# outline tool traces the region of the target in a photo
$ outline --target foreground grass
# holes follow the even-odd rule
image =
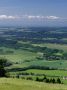
[[[50,84],[38,82],[32,81],[30,81],[18,79],[4,78],[0,78],[0,90],[67,90],[67,86],[66,85],[56,84]]]

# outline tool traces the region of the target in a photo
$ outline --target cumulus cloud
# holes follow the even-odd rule
[[[3,19],[15,19],[20,17],[15,16],[11,16],[5,15],[0,15],[0,20]]]

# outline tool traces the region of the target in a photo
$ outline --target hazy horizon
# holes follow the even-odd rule
[[[65,0],[0,0],[0,26],[25,26],[23,27],[28,26],[36,26],[34,27],[39,26],[43,26],[47,27],[60,26],[60,27],[63,26],[67,26],[67,11],[66,13],[67,7],[67,1]]]

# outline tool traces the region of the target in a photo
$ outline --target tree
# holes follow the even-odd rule
[[[47,78],[46,77],[45,74],[43,80]]]
[[[57,80],[57,84],[58,82],[60,85],[61,81],[59,77]]]
[[[7,60],[5,59],[0,59],[0,77],[5,77],[6,76],[6,72],[5,68],[4,68],[7,62]]]
[[[67,53],[63,53],[63,57],[65,61],[67,58]]]
[[[49,79],[47,77],[45,81],[47,83],[49,83]]]
[[[40,78],[36,77],[36,81],[39,81],[39,79]]]
[[[6,70],[4,69],[5,68],[0,66],[0,77],[2,77],[6,76]]]
[[[53,79],[52,81],[52,77],[50,80],[50,83],[52,83]]]
[[[55,83],[55,79],[53,77],[52,82],[53,83]]]
[[[17,74],[16,78],[20,78],[19,74],[18,76]]]
[[[12,62],[10,62],[6,59],[2,58],[0,60],[0,65],[2,65],[3,67],[7,66],[5,67],[12,65]]]

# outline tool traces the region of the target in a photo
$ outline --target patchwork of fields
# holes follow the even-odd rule
[[[5,70],[8,72],[9,76],[9,77],[13,77],[11,79],[1,78],[0,81],[0,89],[2,90],[6,90],[7,87],[7,90],[20,90],[18,89],[25,90],[44,90],[66,90],[67,88],[67,86],[65,84],[67,84],[67,79],[64,80],[63,77],[66,76],[67,76],[67,28],[32,28],[28,28],[28,31],[27,28],[6,28],[8,29],[3,28],[3,30],[1,27],[0,32],[1,32],[0,39],[0,58],[7,59],[7,61],[11,63],[11,65],[7,66],[5,66]],[[60,78],[63,84],[61,85],[62,84],[54,84],[50,83],[50,84],[43,82],[36,82],[35,80],[37,77],[42,78],[45,74],[46,76],[46,77],[51,79],[52,78],[56,78],[54,79]],[[32,78],[34,80],[27,80],[28,77],[28,79]],[[15,79],[18,77],[20,79]],[[13,89],[9,89],[12,88],[13,86]],[[3,86],[3,87],[1,86],[2,84]],[[23,80],[21,79],[24,78]],[[48,29],[48,31],[46,30]]]

